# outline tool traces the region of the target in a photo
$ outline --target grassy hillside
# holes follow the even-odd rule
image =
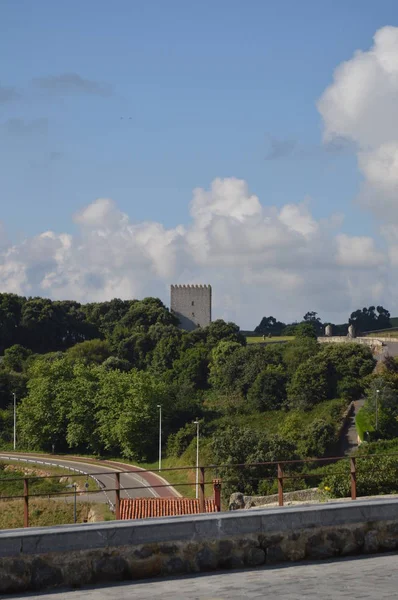
[[[74,521],[74,510],[73,503],[62,500],[52,500],[45,498],[31,498],[29,501],[29,524],[33,527],[61,525],[64,524],[72,524]],[[23,527],[23,500],[0,500],[0,529],[10,529]],[[93,521],[105,521],[114,519],[114,515],[110,511],[107,504],[80,502],[77,505],[77,522],[82,523],[88,520]]]

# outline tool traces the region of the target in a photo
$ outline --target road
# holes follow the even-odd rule
[[[115,472],[127,470],[132,472],[120,474],[121,498],[176,496],[176,492],[171,486],[163,488],[156,488],[150,487],[166,483],[154,473],[145,473],[139,474],[138,468],[120,463],[112,463],[105,461],[86,462],[82,459],[74,458],[61,458],[51,455],[1,453],[0,460],[17,462],[21,461],[36,464],[42,467],[49,466],[62,467],[69,470],[90,475],[97,481],[101,492],[89,494],[90,501],[103,503],[110,502],[114,505],[116,497],[115,492],[110,491],[116,484]],[[75,482],[84,484],[84,478],[78,477]],[[84,494],[82,499],[86,500],[88,495]]]
[[[150,600],[172,600],[177,599],[196,600],[254,600],[268,598],[275,600],[340,600],[358,598],[362,600],[390,600],[397,597],[398,583],[397,555],[382,555],[313,563],[301,563],[273,568],[268,567],[251,570],[223,572],[187,577],[152,580],[72,591],[64,590],[55,593],[39,594],[25,594],[21,596],[11,596],[14,600],[18,598],[44,600]]]

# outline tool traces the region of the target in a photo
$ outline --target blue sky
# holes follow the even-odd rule
[[[309,198],[312,217],[318,221],[338,212],[346,215],[338,231],[355,236],[380,236],[372,213],[355,204],[363,175],[357,168],[357,155],[351,143],[322,145],[323,122],[315,104],[332,81],[335,67],[352,58],[356,49],[369,50],[375,32],[385,25],[398,26],[398,4],[392,0],[315,1],[217,0],[196,3],[185,0],[119,0],[112,4],[103,0],[56,2],[48,0],[3,0],[0,7],[0,84],[13,92],[13,98],[0,104],[0,216],[10,244],[21,244],[24,240],[48,230],[77,234],[72,215],[99,198],[109,198],[134,222],[161,222],[166,229],[190,223],[189,205],[194,187],[208,189],[214,179],[232,177],[244,180],[263,205],[280,207]]]

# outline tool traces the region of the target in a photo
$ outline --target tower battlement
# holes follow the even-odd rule
[[[176,284],[170,286],[171,294],[170,311],[180,320],[180,327],[188,331],[192,331],[198,327],[205,327],[211,323],[212,285],[194,284]]]

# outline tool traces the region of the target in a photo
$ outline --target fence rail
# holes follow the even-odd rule
[[[198,490],[199,512],[205,512],[205,486],[216,483],[218,487],[221,482],[230,484],[236,482],[236,477],[219,479],[218,474],[232,469],[245,470],[253,468],[260,469],[259,474],[255,477],[250,477],[249,480],[277,480],[278,506],[284,506],[284,481],[307,478],[323,478],[325,473],[304,472],[300,471],[294,472],[289,471],[289,467],[302,465],[324,463],[349,462],[350,492],[352,501],[357,499],[357,462],[376,457],[394,457],[398,458],[398,452],[386,454],[370,454],[351,457],[330,457],[309,459],[230,464],[218,465],[176,467],[161,469],[162,476],[169,475],[178,471],[198,471]],[[38,493],[29,492],[31,482],[48,479],[59,480],[66,475],[33,475],[22,477],[8,477],[0,481],[0,485],[12,481],[20,481],[23,485],[23,493],[18,495],[0,496],[0,501],[19,499],[23,499],[23,527],[29,527],[29,499],[39,497],[66,497],[76,495],[83,494],[87,496],[103,492],[115,494],[115,501],[113,505],[116,519],[120,519],[121,492],[125,492],[130,499],[128,492],[135,491],[135,497],[139,497],[139,490],[148,490],[148,485],[129,486],[121,485],[121,475],[143,475],[154,471],[144,469],[130,470],[119,470],[112,473],[108,470],[94,473],[75,473],[76,478],[82,477],[91,478],[98,482],[100,476],[114,477],[114,487],[109,487],[93,490],[77,491],[76,487],[70,491],[58,491]],[[179,487],[196,486],[194,482],[176,483],[168,482],[149,486],[154,490],[170,488],[176,485]],[[346,471],[333,471],[333,475],[346,475]],[[267,473],[261,473],[261,468],[267,468]],[[206,479],[206,473],[212,475],[212,479]],[[379,464],[378,471],[382,470]],[[270,467],[273,472],[269,471]]]

